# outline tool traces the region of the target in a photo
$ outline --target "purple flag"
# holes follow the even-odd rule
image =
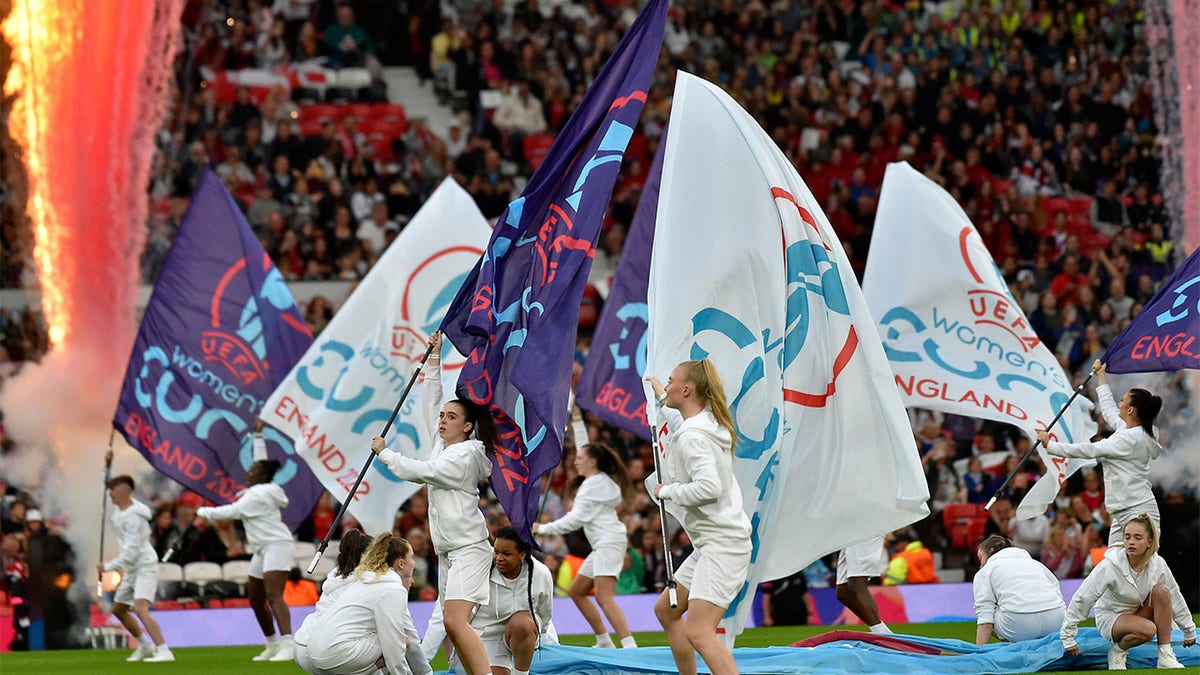
[[[284,280],[259,243],[236,204],[214,173],[205,171],[166,258],[136,338],[113,425],[158,470],[215,503],[230,503],[245,486],[246,472],[254,460],[253,429],[264,402],[313,340]],[[323,488],[306,464],[295,455],[291,440],[269,426],[262,430],[268,457],[282,462],[274,481],[285,488],[290,501],[283,518],[293,529],[308,516]]]
[[[498,424],[502,442],[493,459],[492,485],[515,528],[528,540],[540,490],[538,479],[559,464],[579,309],[603,219],[624,153],[645,102],[661,46],[668,4],[667,0],[649,0],[561,132],[521,196],[512,202],[501,216],[486,250],[452,303],[442,327],[456,348],[467,357],[457,388],[459,396],[486,405]]]
[[[1200,369],[1200,249],[1197,249],[1165,282],[1126,329],[1116,337],[1102,358],[1109,372],[1122,373]]]
[[[646,332],[648,325],[647,289],[666,137],[665,133],[661,138],[628,233],[610,292],[597,325],[576,393],[576,400],[579,406],[648,441],[650,437],[646,414],[646,401],[642,386],[646,363]]]

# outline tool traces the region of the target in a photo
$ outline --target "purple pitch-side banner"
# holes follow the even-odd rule
[[[605,420],[646,440],[650,440],[642,382],[647,358],[646,331],[648,327],[647,290],[666,136],[661,137],[626,240],[610,292],[597,325],[586,362],[577,387],[576,400],[580,407],[598,415]]]
[[[540,478],[559,463],[567,416],[571,366],[580,304],[605,213],[622,159],[643,107],[661,47],[668,1],[651,0],[639,15],[555,141],[524,192],[502,213],[486,250],[451,305],[441,328],[467,360],[459,379],[458,395],[486,406],[497,422],[502,441],[493,458],[492,485],[515,528],[530,541],[529,527],[536,515]]]
[[[206,171],[189,205],[146,310],[133,348],[113,425],[158,470],[215,503],[230,503],[245,486],[246,471],[253,462],[253,429],[264,402],[313,340],[282,276],[269,259],[236,204],[214,173]],[[291,502],[282,516],[293,529],[308,516],[323,487],[295,453],[290,439],[268,426],[263,431],[268,457],[282,462],[274,481],[284,487]]]
[[[1200,249],[1196,249],[1159,289],[1125,330],[1115,338],[1103,357],[1108,372],[1123,373],[1200,369]]]

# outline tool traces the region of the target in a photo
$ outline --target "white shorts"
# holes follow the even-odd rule
[[[625,542],[618,542],[614,544],[604,544],[594,547],[581,565],[577,574],[593,579],[600,576],[619,577],[622,571],[626,550]]]
[[[131,605],[137,600],[146,600],[153,604],[156,594],[158,579],[157,564],[145,565],[122,572],[122,581],[114,593],[114,602],[120,604]]]
[[[487,604],[490,599],[490,575],[493,558],[493,549],[485,540],[438,555],[443,567],[439,572],[439,599],[443,602],[447,600],[466,600],[478,605]]]
[[[304,671],[313,675],[317,675],[318,672],[308,655],[308,650],[307,645],[295,642],[293,648],[293,657],[298,666]]]
[[[295,565],[293,554],[293,548],[291,542],[277,542],[265,545],[254,553],[250,562],[248,577],[263,579],[265,572],[273,572],[278,571],[289,572]]]
[[[883,556],[884,544],[884,537],[879,537],[848,546],[839,553],[836,572],[837,576],[836,580],[837,586],[847,583],[850,578],[861,577],[877,577],[882,575],[886,569],[887,563]]]
[[[1110,530],[1108,542],[1108,546],[1123,546],[1123,526],[1139,514],[1145,512],[1149,514],[1152,520],[1159,529],[1161,534],[1161,519],[1157,503],[1152,499],[1135,506],[1110,512]]]
[[[1032,613],[1012,613],[997,609],[993,617],[993,631],[998,639],[1007,642],[1015,642],[1038,639],[1047,635],[1056,634],[1060,631],[1064,618],[1065,611],[1063,607],[1056,607],[1051,609]]]
[[[1112,631],[1116,621],[1122,614],[1096,611],[1095,616],[1096,626],[1101,636],[1106,640],[1113,642]]]
[[[750,562],[751,548],[747,540],[745,550],[741,552],[722,551],[716,552],[697,547],[686,559],[674,575],[677,584],[687,589],[689,600],[704,600],[722,608],[727,609],[746,581]]]
[[[307,671],[315,675],[373,675],[379,670],[376,664],[383,654],[382,649],[376,636],[372,634],[355,640],[345,641],[327,648],[321,653],[315,652],[310,646],[305,649],[305,659],[313,669]]]

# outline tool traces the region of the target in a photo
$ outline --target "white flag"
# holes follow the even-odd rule
[[[428,337],[439,326],[446,308],[489,240],[490,227],[469,194],[447,177],[379,260],[265,404],[263,420],[295,439],[295,448],[336,500],[345,500],[370,452],[370,439],[380,434],[427,346]],[[398,508],[421,486],[401,480],[376,459],[348,509],[370,535],[390,531]],[[419,383],[413,386],[387,438],[390,447],[411,457],[427,458],[432,448],[432,430],[424,428],[421,404],[422,388]],[[463,358],[446,342],[441,358],[445,391],[452,395]]]
[[[717,364],[732,408],[738,435],[734,467],[751,523],[753,551],[748,582],[732,605],[724,625],[728,636],[741,631],[758,582],[789,576],[823,555],[924,518],[928,493],[909,423],[871,317],[848,260],[829,223],[798,173],[770,138],[738,104],[716,86],[679,71],[669,125],[649,283],[648,372],[664,379],[680,361],[708,356]]]
[[[1009,289],[972,223],[952,196],[906,163],[892,163],[887,169],[878,207],[863,286],[906,405],[1004,422],[1018,426],[1033,438],[1037,429],[1044,429],[1071,397],[1072,387],[1054,355],[1041,343]],[[1068,475],[1091,461],[1053,458],[1041,451],[1048,473],[1031,488],[1018,507],[1017,518],[1028,518],[1044,513]],[[1053,429],[1052,436],[1067,442],[1088,441],[1097,430],[1088,413],[1092,403],[1081,395]]]

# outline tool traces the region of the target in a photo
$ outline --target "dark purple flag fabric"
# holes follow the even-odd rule
[[[1164,283],[1125,330],[1116,337],[1102,358],[1109,373],[1124,373],[1200,369],[1200,249],[1197,249]]]
[[[647,292],[659,190],[666,139],[665,133],[661,138],[627,236],[610,292],[597,325],[576,393],[576,404],[609,422],[650,442],[642,382],[646,364],[646,335],[648,316]]]
[[[253,461],[254,426],[266,399],[312,342],[312,337],[283,278],[268,257],[235,202],[214,173],[207,171],[197,187],[154,289],[133,348],[113,425],[158,470],[217,504],[230,503],[245,486],[246,472]],[[274,481],[284,487],[290,502],[283,519],[294,529],[310,514],[323,486],[294,452],[291,440],[268,426],[263,431],[268,457],[282,462]]]
[[[497,422],[502,441],[493,458],[492,486],[515,528],[529,541],[531,524],[537,512],[541,476],[554,469],[560,460],[579,310],[594,252],[619,168],[645,102],[660,50],[668,6],[667,0],[650,0],[636,19],[560,133],[521,196],[501,214],[485,253],[467,278],[451,306],[441,328],[466,359],[457,390],[460,396],[486,406]]]

